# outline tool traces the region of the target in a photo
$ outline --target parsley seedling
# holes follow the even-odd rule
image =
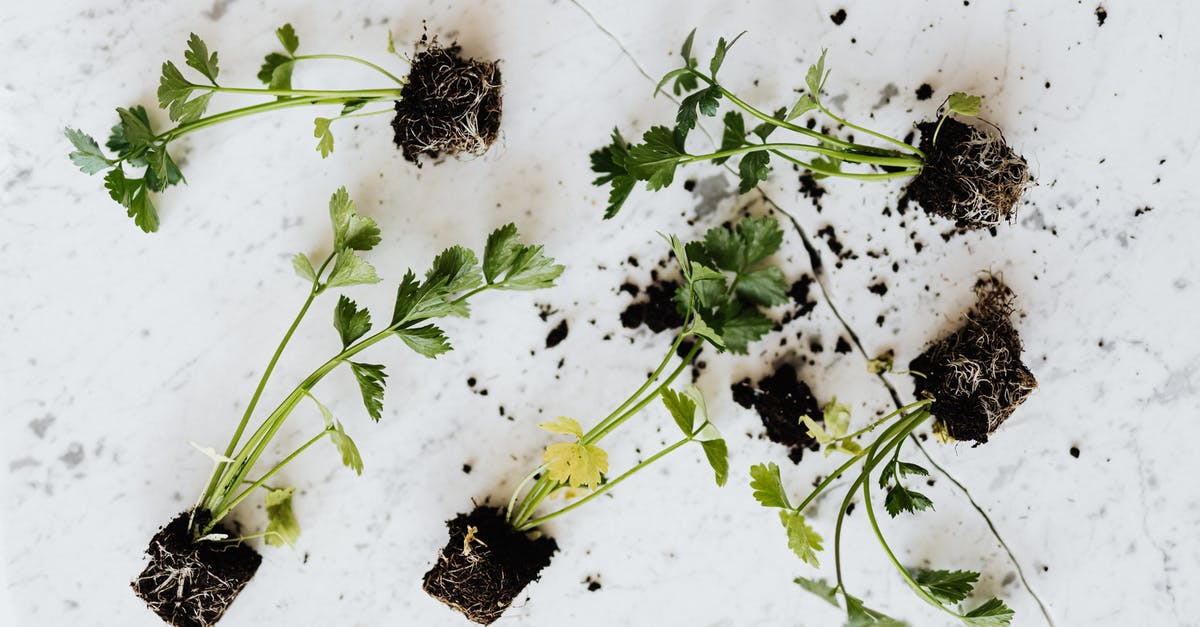
[[[221,69],[217,52],[210,52],[205,42],[194,33],[190,36],[184,56],[184,65],[195,73],[190,77],[172,61],[163,62],[157,95],[158,103],[175,126],[165,130],[155,129],[144,107],[117,108],[118,124],[113,127],[104,151],[95,139],[79,130],[68,128],[65,132],[75,149],[69,156],[80,170],[90,175],[105,172],[104,182],[111,198],[126,208],[129,217],[145,232],[157,231],[160,217],[151,196],[187,180],[167,148],[183,136],[219,124],[277,110],[307,106],[339,107],[333,115],[315,118],[313,129],[317,150],[324,159],[334,151],[333,125],[341,120],[396,113],[398,121],[405,115],[397,104],[413,85],[379,65],[357,57],[339,54],[298,54],[300,40],[289,23],[275,31],[283,50],[267,54],[257,76],[265,88],[233,87],[218,81]],[[367,67],[386,79],[391,87],[339,90],[294,88],[293,73],[298,64],[316,60],[347,62]],[[457,77],[469,82],[471,62],[459,60],[456,48],[445,50],[432,45],[428,51],[437,54],[443,67],[459,63],[434,80],[452,81]],[[218,94],[257,97],[265,101],[211,114],[210,101]],[[444,105],[445,111],[461,118],[456,124],[477,124],[475,118],[457,102]],[[418,100],[426,101],[437,86],[424,84],[428,77],[417,76]],[[498,99],[499,79],[497,71],[486,91],[489,102]],[[453,145],[438,143],[443,137],[422,139],[442,152],[452,152]],[[404,62],[396,53],[389,31],[388,51]],[[445,124],[443,132],[460,134],[454,125]],[[489,140],[482,146],[471,144],[470,149],[477,152],[488,148]],[[447,87],[448,97],[462,98],[454,89]],[[373,104],[385,107],[368,111]],[[425,53],[417,55],[418,66]],[[492,113],[498,125],[498,110]],[[491,68],[496,64],[478,64]]]
[[[640,143],[631,144],[614,128],[611,144],[591,154],[591,169],[598,175],[593,184],[610,188],[605,218],[615,217],[640,181],[652,192],[671,185],[680,166],[707,161],[720,165],[733,160],[739,181],[739,193],[746,193],[768,178],[774,162],[785,161],[812,173],[815,178],[836,177],[869,181],[921,177],[931,162],[932,142],[924,149],[848,121],[830,110],[822,98],[827,79],[826,50],[805,74],[806,91],[793,103],[769,113],[740,98],[719,81],[718,75],[728,52],[741,35],[731,41],[720,38],[707,69],[701,67],[692,52],[695,30],[690,32],[680,52],[684,65],[667,73],[656,86],[655,95],[669,86],[675,96],[682,97],[673,126],[655,125],[644,133]],[[938,149],[982,152],[985,148],[991,151],[981,162],[987,171],[969,173],[967,163],[940,167],[942,177],[952,179],[949,215],[970,228],[994,226],[1012,215],[1022,190],[1030,179],[1023,162],[1004,145],[1002,138],[977,131],[967,143]],[[689,151],[687,139],[702,117],[717,117],[723,99],[736,107],[724,113],[720,145],[714,152]],[[842,127],[856,131],[887,144],[883,147],[847,141],[799,122],[807,114],[822,115]],[[957,93],[949,98],[941,123],[953,112],[970,118],[980,113],[980,97]],[[928,209],[941,214],[940,206]]]
[[[933,503],[927,496],[909,487],[907,479],[929,475],[924,467],[900,459],[903,445],[916,429],[929,420],[932,399],[920,400],[899,409],[853,432],[849,432],[850,408],[834,399],[823,408],[823,427],[807,416],[801,419],[828,456],[839,452],[849,458],[822,481],[798,505],[793,505],[783,485],[779,467],[774,463],[754,465],[751,470],[753,497],[764,507],[777,510],[786,533],[789,547],[802,561],[814,567],[819,566],[818,555],[823,549],[824,540],[807,522],[804,511],[838,479],[846,475],[853,478],[840,501],[834,533],[835,586],[818,579],[797,578],[796,582],[809,591],[835,605],[840,594],[844,602],[849,625],[900,625],[904,624],[866,605],[848,590],[843,574],[841,557],[843,523],[855,496],[860,495],[873,531],[889,560],[920,598],[963,622],[976,627],[998,627],[1010,624],[1014,614],[1001,600],[993,598],[969,610],[957,607],[970,595],[979,576],[977,572],[936,570],[914,571],[903,566],[882,534],[872,497],[872,483],[885,491],[884,508],[891,517],[933,508]],[[883,428],[866,448],[858,444],[854,439]]]
[[[340,296],[334,309],[333,324],[343,348],[301,381],[243,442],[243,437],[267,383],[283,351],[316,298],[331,289],[380,282],[374,268],[358,254],[380,243],[380,231],[373,219],[359,215],[344,188],[333,195],[330,202],[334,251],[317,265],[303,252],[292,259],[296,273],[310,285],[308,295],[270,360],[223,455],[204,448],[216,463],[210,479],[193,511],[192,530],[195,539],[228,540],[209,536],[214,528],[233,508],[260,489],[265,489],[269,527],[261,534],[269,544],[291,544],[300,532],[291,508],[292,488],[269,487],[266,483],[290,462],[323,438],[334,444],[345,466],[360,474],[364,463],[355,444],[333,412],[316,398],[313,388],[327,375],[343,365],[351,370],[360,388],[365,409],[375,422],[381,419],[387,374],[384,366],[358,360],[359,353],[384,340],[395,336],[417,353],[432,359],[452,349],[446,335],[433,321],[448,316],[469,316],[468,301],[486,290],[531,290],[551,287],[564,268],[545,256],[541,246],[523,244],[515,225],[509,224],[496,230],[488,238],[481,264],[471,250],[455,245],[438,255],[422,281],[409,269],[400,284],[390,322],[372,333],[372,315],[345,296]],[[258,462],[293,411],[305,400],[313,402],[325,424],[309,440],[257,477],[251,477]]]

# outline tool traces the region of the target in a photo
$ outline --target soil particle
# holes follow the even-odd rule
[[[817,304],[816,299],[811,296],[810,289],[816,280],[810,275],[804,275],[792,284],[788,293],[789,297],[796,303],[797,307],[792,318],[797,318],[807,316],[813,311]]]
[[[553,348],[562,342],[568,336],[568,325],[566,320],[564,319],[550,331],[546,338],[545,344],[547,348]]]
[[[1077,446],[1072,446],[1069,450],[1070,455],[1074,458],[1079,458],[1080,454],[1080,450]]]
[[[532,540],[526,533],[516,531],[507,524],[501,511],[494,507],[478,506],[470,514],[461,514],[446,522],[449,533],[449,539],[433,568],[425,574],[423,587],[427,593],[480,624],[490,624],[498,619],[527,585],[538,578],[557,550],[557,542],[544,534]]]
[[[1134,217],[1139,217],[1144,214],[1151,212],[1153,208],[1149,206],[1146,206],[1135,209],[1134,213]]]
[[[602,586],[599,580],[599,576],[593,576],[589,575],[584,582],[586,585],[588,591],[593,592],[600,590]]]
[[[933,88],[927,83],[923,83],[916,91],[916,97],[918,101],[922,101],[930,99],[933,93]]]
[[[830,18],[835,25],[842,25],[845,21],[847,17],[847,13],[844,8],[839,10],[832,14]]]
[[[821,198],[826,195],[827,191],[810,172],[806,172],[799,177],[800,191],[804,196],[812,200],[818,212],[822,210]]]
[[[678,312],[674,297],[676,291],[679,285],[676,281],[662,281],[653,283],[645,288],[645,299],[630,304],[621,314],[621,321],[624,328],[634,329],[643,324],[656,333],[666,330],[681,328],[683,324],[683,319]]]
[[[1098,22],[1098,26],[1103,26],[1108,16],[1106,9],[1102,6],[1098,6],[1095,10],[1095,14]]]
[[[816,235],[825,240],[830,250],[839,260],[856,259],[858,256],[843,245],[838,238],[832,225],[827,225],[816,231]]]
[[[901,201],[901,207],[906,207],[909,200],[916,201],[927,212],[953,221],[957,227],[971,229],[991,228],[1015,219],[1017,205],[1026,187],[1032,180],[1025,160],[1007,145],[999,131],[982,125],[969,125],[951,117],[946,118],[939,131],[937,121],[919,123],[918,128],[921,134],[920,149],[926,153],[926,163],[920,174],[910,182]],[[936,132],[938,142],[932,141]]]
[[[886,283],[882,281],[878,281],[872,284],[867,288],[869,292],[881,296],[885,296],[888,290]]]
[[[205,627],[216,623],[256,572],[263,559],[255,550],[242,543],[194,542],[188,527],[190,512],[184,512],[159,531],[152,539],[146,551],[151,561],[131,585],[138,597],[164,621],[177,627]],[[211,531],[236,538],[236,533],[221,524]]]
[[[843,337],[839,337],[836,344],[835,348],[835,352],[839,354],[848,354],[852,352],[852,347],[848,341]]]
[[[817,450],[817,444],[800,421],[801,416],[807,415],[820,422],[821,415],[818,404],[807,384],[799,379],[794,366],[784,363],[772,374],[753,384],[749,377],[731,386],[733,400],[744,408],[752,408],[758,413],[766,430],[767,437],[772,441],[789,447],[789,457],[795,464],[800,462],[804,449]]]
[[[394,141],[402,150],[405,159],[420,166],[419,155],[425,155],[431,159],[462,154],[483,155],[498,137],[502,110],[502,84],[498,61],[484,61],[461,58],[459,45],[443,47],[426,35],[418,42],[402,98],[395,103],[396,115],[392,123],[395,134]]]
[[[627,292],[630,296],[635,297],[640,293],[640,287],[630,282],[625,282],[619,287],[619,292]]]
[[[462,472],[465,474],[470,474],[473,468],[471,464],[465,462],[462,466]]]
[[[966,314],[963,326],[946,337],[934,343],[910,363],[909,369],[926,375],[914,377],[915,396],[934,398],[931,410],[940,425],[950,437],[962,441],[971,440],[982,444],[1038,386],[1034,376],[1020,360],[1022,344],[1017,331],[1011,321],[1016,296],[996,275],[986,275],[974,285],[978,303]]]

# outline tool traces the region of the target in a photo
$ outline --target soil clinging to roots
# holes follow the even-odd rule
[[[907,187],[905,198],[916,201],[928,212],[954,221],[957,227],[967,229],[991,228],[1014,219],[1021,196],[1032,180],[1026,161],[1006,144],[999,130],[983,124],[967,124],[950,117],[945,120],[933,143],[937,121],[922,122],[917,127],[921,135],[920,148],[926,155],[925,166]]]
[[[423,154],[433,159],[446,155],[467,154],[477,156],[484,154],[498,137],[502,110],[502,83],[498,61],[484,61],[461,58],[459,46],[442,47],[433,39],[423,36],[417,47],[401,98],[395,104],[396,113],[392,125],[395,132],[394,141],[402,150],[405,159],[419,165],[418,157]]]
[[[169,624],[179,627],[207,627],[215,624],[257,571],[262,559],[260,554],[246,544],[207,541],[195,542],[188,527],[190,513],[185,511],[152,537],[146,552],[151,561],[132,585],[135,592],[156,614]],[[212,531],[234,537],[232,531],[219,525]]]
[[[424,576],[424,591],[462,614],[472,621],[486,625],[498,619],[527,585],[537,579],[557,550],[557,543],[551,538],[544,536],[531,539],[526,533],[514,530],[505,520],[503,512],[494,507],[478,506],[468,514],[461,514],[446,522],[450,539],[441,551],[437,563]]]
[[[774,373],[752,385],[748,378],[730,386],[734,401],[746,408],[754,408],[760,417],[770,440],[790,448],[789,457],[794,463],[799,463],[805,449],[817,450],[817,443],[800,419],[806,415],[819,423],[823,420],[820,408],[808,385],[798,378],[795,368],[789,364],[782,364]]]
[[[974,285],[978,303],[967,313],[963,326],[948,336],[936,342],[910,363],[909,369],[926,376],[914,376],[916,396],[934,398],[931,410],[939,424],[952,439],[985,443],[990,435],[1003,423],[1037,386],[1036,378],[1020,359],[1022,343],[1011,319],[1014,308],[1015,295],[996,275],[987,274]]]

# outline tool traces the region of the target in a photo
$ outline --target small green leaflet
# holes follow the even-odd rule
[[[904,512],[913,513],[927,509],[931,509],[933,505],[931,500],[921,493],[909,490],[897,484],[889,490],[885,498],[885,508],[891,517],[895,517]]]
[[[439,355],[451,350],[451,346],[441,329],[433,325],[426,325],[420,327],[396,330],[396,334],[414,351],[426,357],[435,358]]]
[[[129,217],[133,218],[135,224],[145,232],[152,232],[157,230],[159,223],[158,216],[154,206],[150,199],[145,179],[127,179],[122,168],[118,167],[111,170],[105,177],[105,186],[112,198],[126,208]]]
[[[779,467],[773,462],[766,464],[756,464],[750,468],[751,480],[750,486],[755,499],[764,507],[770,507],[790,509],[791,507],[782,484]]]
[[[292,57],[278,53],[271,53],[266,56],[257,76],[259,80],[273,90],[290,90],[294,63]]]
[[[514,290],[530,290],[551,287],[564,270],[563,266],[555,263],[544,255],[542,245],[526,245],[521,242],[520,235],[515,225],[510,223],[495,230],[489,236],[485,247],[482,268],[485,280],[490,285],[496,285],[497,289]]]
[[[327,157],[334,151],[334,138],[330,130],[331,119],[322,117],[318,117],[314,119],[314,137],[318,138],[316,150],[321,153],[322,159]]]
[[[195,69],[216,85],[216,78],[219,74],[218,57],[216,51],[210,55],[206,45],[197,34],[191,32],[188,44],[188,48],[184,54],[186,64]]]
[[[906,623],[890,617],[883,613],[865,606],[859,598],[846,594],[847,618],[846,627],[907,627]]]
[[[942,603],[949,604],[955,604],[964,600],[971,592],[980,575],[976,572],[967,571],[919,570],[914,573],[916,581],[928,592]]]
[[[724,123],[724,127],[720,149],[721,152],[737,149],[745,145],[745,141],[746,131],[744,118],[740,112],[731,110],[726,113],[723,119]],[[729,157],[721,157],[712,160],[714,164],[720,165],[726,162]]]
[[[696,89],[698,85],[698,79],[691,71],[677,75],[673,89],[674,95],[678,96],[685,92],[689,92]],[[684,66],[690,70],[696,68],[698,64],[696,59],[692,55],[692,49],[696,30],[694,27],[685,40],[680,50],[681,59],[683,60]]]
[[[743,194],[755,188],[760,181],[765,181],[769,176],[770,170],[769,163],[771,154],[764,149],[744,154],[738,164],[739,186],[739,192]]]
[[[804,562],[816,567],[820,565],[816,554],[823,549],[821,536],[816,533],[814,529],[807,524],[804,516],[798,512],[790,509],[784,509],[779,512],[781,522],[787,531],[789,548]]]
[[[276,30],[276,34],[281,44],[289,55],[294,55],[299,45],[299,40],[291,23],[286,23]]]
[[[377,422],[381,419],[382,413],[384,391],[387,376],[383,365],[349,362],[350,366],[359,386],[364,405],[372,419]]]
[[[120,120],[121,137],[127,151],[131,152],[145,149],[151,147],[155,138],[144,108],[139,106],[131,109],[118,108],[117,112]]]
[[[375,221],[368,217],[361,216],[357,213],[355,204],[343,186],[332,194],[329,204],[330,217],[334,232],[334,250],[340,250],[346,248],[361,251],[366,251],[371,249],[381,241],[381,233]]]
[[[696,403],[691,399],[668,388],[663,390],[661,396],[664,405],[685,436],[691,437],[695,424]]]
[[[981,105],[982,101],[981,97],[968,94],[961,92],[955,92],[950,95],[947,102],[947,106],[948,110],[966,116],[978,116],[981,112]]]
[[[698,113],[710,117],[715,116],[719,105],[719,100],[722,95],[719,87],[713,86],[691,94],[682,100],[676,119],[676,131],[684,136],[695,127],[698,119]]]
[[[831,604],[836,607],[840,607],[837,598],[837,590],[823,579],[810,579],[802,577],[795,577],[794,582],[809,592]]]
[[[265,500],[266,513],[269,521],[265,531],[264,541],[269,545],[276,546],[292,546],[300,534],[299,526],[292,509],[292,498],[295,488],[285,488],[268,490]]]
[[[743,31],[727,43],[723,37],[719,39],[714,55],[710,62],[710,76],[715,81],[727,53],[740,38],[747,32]]]
[[[362,259],[350,249],[346,248],[338,253],[328,280],[326,286],[330,288],[364,284],[373,284],[381,280],[376,273],[375,268]]]
[[[744,273],[740,278],[735,288],[738,295],[758,305],[767,306],[772,306],[786,303],[789,299],[787,292],[788,286],[781,270],[773,265],[760,269]]]
[[[700,441],[707,460],[714,471],[715,480],[718,486],[723,486],[727,483],[729,469],[728,460],[728,452],[726,443],[724,439],[719,438]]]
[[[675,171],[681,159],[686,155],[677,142],[677,136],[673,130],[664,126],[654,126],[644,133],[642,144],[635,145],[629,149],[624,165],[628,172],[636,178],[647,182],[647,189],[653,191],[669,186],[673,180]]]
[[[999,599],[991,598],[963,616],[963,622],[974,627],[1006,627],[1010,625],[1016,613]]]
[[[590,153],[591,170],[599,175],[591,182],[596,186],[611,184],[608,202],[604,218],[609,219],[616,215],[628,198],[638,180],[624,167],[628,156],[629,145],[620,134],[618,129],[612,130],[612,144]]]
[[[359,451],[355,443],[345,432],[341,422],[335,422],[335,427],[330,433],[330,439],[341,455],[343,464],[347,467],[355,471],[357,475],[362,475],[363,462]]]
[[[315,283],[317,280],[316,270],[307,255],[303,253],[298,253],[292,259],[292,263],[294,270],[298,276],[308,281]]]
[[[724,338],[714,329],[706,323],[702,317],[695,317],[692,325],[688,332],[704,339],[711,343],[720,350],[726,347]]]
[[[804,93],[787,113],[785,120],[790,121],[795,119],[814,109],[818,108],[817,102],[812,95]]]
[[[171,120],[182,123],[191,122],[202,117],[213,94],[210,89],[193,99],[187,100],[197,88],[205,90],[202,86],[198,87],[187,80],[173,62],[168,61],[163,64],[157,95],[160,107],[168,111],[168,115]]]
[[[746,218],[740,221],[734,230],[724,227],[716,227],[706,232],[704,243],[706,252],[720,269],[732,272],[740,272],[775,253],[782,243],[783,233],[775,219],[767,217],[761,218]]]
[[[763,314],[753,307],[746,307],[725,319],[722,323],[720,328],[721,338],[726,349],[736,354],[748,354],[748,345],[759,339],[773,328],[774,323]]]
[[[860,453],[862,449],[858,444],[848,440],[841,440],[848,434],[850,419],[850,405],[838,403],[836,397],[824,406],[822,421],[824,426],[818,424],[808,416],[803,416],[801,420],[808,429],[808,433],[824,447],[824,452],[827,457],[834,452],[842,452],[852,455]]]
[[[360,310],[352,300],[343,295],[339,299],[335,308],[334,327],[338,332],[343,344],[343,348],[346,348],[369,331],[371,327],[370,312],[364,308]]]
[[[898,461],[894,464],[890,463],[886,464],[880,474],[879,481],[880,488],[886,488],[889,483],[893,478],[897,470],[902,478],[910,475],[917,476],[926,476],[929,474],[926,469],[916,464],[908,462]]]
[[[64,132],[66,136],[72,143],[76,150],[68,154],[71,161],[83,172],[90,175],[104,170],[111,166],[112,162],[105,157],[95,139],[77,129],[65,128]]]
[[[814,101],[819,102],[821,92],[828,74],[825,69],[825,59],[827,50],[823,49],[817,63],[811,66],[806,73],[806,83],[810,94]]]
[[[476,288],[483,280],[483,276],[475,255],[471,250],[456,245],[446,249],[435,258],[426,276],[426,283],[435,286],[449,294]]]

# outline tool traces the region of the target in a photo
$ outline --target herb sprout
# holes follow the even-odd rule
[[[127,209],[128,216],[145,232],[157,231],[160,217],[151,196],[187,180],[167,148],[188,134],[223,123],[278,110],[307,106],[340,107],[336,114],[314,118],[316,149],[324,159],[335,147],[333,129],[340,121],[394,113],[395,141],[409,161],[417,162],[417,154],[482,154],[497,137],[500,117],[500,77],[497,63],[460,59],[458,46],[443,48],[423,37],[412,63],[410,74],[405,79],[370,61],[344,54],[298,54],[300,40],[290,23],[275,30],[282,50],[267,54],[257,76],[266,88],[233,87],[218,82],[221,68],[218,57],[196,33],[190,34],[183,64],[196,74],[190,78],[174,61],[163,62],[157,95],[158,103],[176,125],[166,130],[156,130],[144,106],[117,109],[118,120],[103,150],[94,138],[80,130],[67,128],[64,133],[76,149],[68,155],[78,168],[89,175],[105,172],[104,183],[110,197]],[[384,78],[388,87],[354,89],[302,89],[293,86],[293,74],[297,64],[318,60],[342,62],[364,66]],[[258,97],[264,102],[209,114],[209,104],[216,94]],[[388,51],[408,64],[396,51],[389,31]],[[369,109],[382,103],[385,108]]]
[[[927,210],[956,220],[960,227],[987,228],[1012,218],[1021,193],[1031,179],[1024,161],[1005,145],[1002,136],[952,121],[963,128],[953,141],[936,144],[937,133],[922,126],[923,138],[921,147],[853,123],[829,110],[822,96],[830,73],[826,68],[826,50],[805,74],[806,91],[792,104],[768,113],[740,98],[717,79],[728,52],[742,35],[728,42],[720,37],[706,71],[692,54],[694,29],[680,49],[683,66],[667,73],[658,84],[655,94],[670,85],[675,96],[682,96],[674,126],[654,125],[643,134],[641,143],[629,144],[617,129],[612,132],[612,143],[591,154],[591,167],[598,175],[593,184],[610,188],[605,218],[615,217],[639,181],[652,191],[670,186],[680,165],[708,161],[718,165],[735,160],[740,193],[748,192],[770,176],[773,162],[787,162],[812,173],[815,178],[836,177],[869,181],[908,178],[934,192],[913,195]],[[713,152],[689,152],[686,139],[702,117],[716,117],[723,99],[736,107],[724,113],[720,147]],[[815,129],[815,117],[803,125],[799,119],[810,114],[824,116],[836,124],[864,134],[885,145],[875,146],[849,141]],[[952,113],[973,118],[980,114],[980,97],[957,93],[951,96],[937,130]]]

